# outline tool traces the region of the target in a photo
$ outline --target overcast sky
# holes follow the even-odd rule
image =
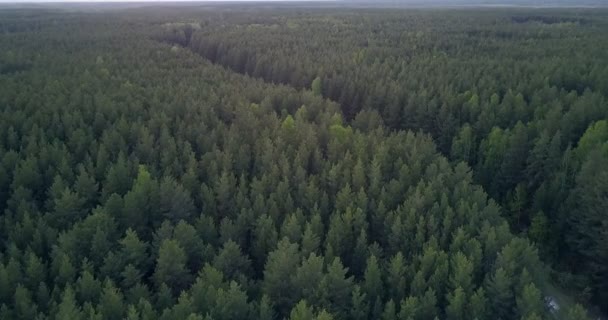
[[[350,1],[348,0],[0,0],[0,3],[20,3],[43,2],[271,2],[302,1],[310,2],[313,1],[319,2],[326,1]],[[407,0],[396,0],[399,1],[409,1]]]
[[[608,0],[0,0],[2,4],[12,3],[16,4],[23,3],[62,3],[69,2],[73,3],[114,2],[228,2],[281,2],[308,1],[325,2],[338,1],[347,3],[350,2],[360,2],[372,3],[377,2],[385,4],[390,3],[404,5],[427,5],[431,6],[442,5],[473,5],[508,6],[512,5],[519,6],[553,6],[576,7],[608,7]]]
[[[344,0],[0,0],[0,3],[21,3],[44,2],[274,2],[297,1],[304,1],[308,2],[313,1],[319,2],[326,1],[346,1]]]

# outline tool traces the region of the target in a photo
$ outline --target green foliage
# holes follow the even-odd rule
[[[218,270],[222,270],[227,279],[236,279],[240,276],[248,276],[250,272],[250,262],[248,258],[242,254],[241,249],[236,243],[231,240],[223,244],[224,246],[214,259],[213,266]]]
[[[60,319],[75,319],[73,320],[83,319],[83,315],[80,309],[76,303],[74,293],[71,287],[68,286],[63,292],[57,312],[55,315],[55,319],[59,320]]]
[[[461,129],[458,135],[455,137],[451,147],[451,156],[456,160],[464,161],[470,163],[473,161],[475,142],[472,129],[469,124],[465,124]]]
[[[576,275],[576,284],[596,303],[605,301],[608,288],[606,225],[607,164],[606,47],[604,11],[539,11],[536,19],[519,10],[456,11],[339,9],[318,14],[313,10],[199,8],[188,7],[86,13],[24,9],[0,11],[0,290],[0,318],[13,319],[482,319],[548,319],[544,304],[544,270],[535,247],[513,233],[529,236],[547,261]],[[575,307],[565,312],[570,319],[584,318],[584,308]]]
[[[260,298],[259,309],[259,313],[257,318],[261,320],[270,320],[274,319],[275,315],[270,301],[268,297],[269,296],[263,295],[261,299]]]
[[[582,320],[586,319],[590,319],[586,311],[581,305],[577,304],[575,304],[567,310],[565,312],[564,320],[569,320],[582,319]]]
[[[527,284],[523,289],[523,290],[517,299],[517,307],[521,315],[525,317],[530,317],[533,315],[538,315],[542,314],[544,309],[543,300],[541,296],[541,292],[532,284]]]
[[[448,305],[446,309],[446,319],[452,319],[457,320],[465,319],[465,307],[467,302],[465,292],[460,286],[453,291],[455,292],[448,294],[447,301],[448,301]]]
[[[312,81],[311,88],[312,91],[315,95],[320,96],[323,94],[322,85],[322,81],[320,77],[317,77]]]
[[[177,241],[167,239],[162,242],[158,252],[158,256],[154,273],[154,280],[159,287],[163,284],[168,285],[175,292],[180,292],[181,290],[186,288],[190,281],[190,275],[186,267],[186,260],[187,258],[183,249],[179,245]]]
[[[607,253],[608,246],[606,229],[602,227],[608,223],[608,215],[605,209],[608,204],[608,171],[605,164],[608,159],[608,154],[597,148],[589,154],[576,178],[576,183],[570,199],[570,215],[567,220],[572,230],[566,240],[573,252],[574,256],[583,260],[576,265],[585,272],[589,278],[594,295],[603,302],[608,296],[608,291],[604,291],[608,286],[608,257]]]
[[[347,276],[347,269],[342,264],[339,258],[335,258],[327,267],[327,272],[322,281],[319,290],[322,297],[322,304],[325,309],[341,317],[345,317],[348,313],[352,305],[350,305],[353,286],[353,278]]]
[[[363,290],[368,300],[372,305],[373,303],[372,309],[375,307],[376,301],[380,302],[383,300],[384,290],[384,285],[381,276],[382,273],[378,264],[377,258],[373,254],[368,260],[364,275]],[[378,314],[372,317],[376,318],[380,315]],[[375,308],[381,308],[380,305]]]
[[[246,292],[242,290],[236,282],[231,281],[228,290],[219,289],[217,294],[215,307],[212,311],[213,319],[225,320],[248,319],[250,316],[251,308],[247,301],[248,299]]]
[[[499,268],[487,282],[486,290],[491,298],[492,297],[490,306],[493,313],[499,318],[507,318],[514,306],[514,296],[511,288],[513,279],[509,277],[504,269]]]
[[[292,284],[291,279],[291,275],[299,263],[300,258],[298,252],[298,248],[296,244],[292,244],[285,238],[278,243],[277,249],[271,252],[268,257],[264,270],[264,282],[262,286],[263,291],[273,302],[279,314],[287,314],[287,311],[295,301],[296,288]]]
[[[307,304],[305,300],[301,300],[292,310],[290,313],[289,319],[292,320],[314,320],[314,315],[312,310]]]
[[[102,315],[103,319],[115,319],[122,318],[122,315],[126,312],[125,308],[122,295],[118,289],[114,285],[111,280],[106,280],[102,292],[100,299],[99,308],[98,312]]]
[[[585,132],[580,138],[576,149],[576,153],[578,160],[582,162],[586,159],[590,152],[596,148],[600,148],[608,142],[608,121],[602,120],[590,125]]]

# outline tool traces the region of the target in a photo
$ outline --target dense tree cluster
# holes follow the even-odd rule
[[[557,265],[558,269],[578,275],[571,284],[592,294],[596,303],[608,300],[608,262],[606,252],[606,183],[603,177],[608,154],[600,151],[608,140],[603,132],[608,115],[608,64],[606,33],[608,27],[605,12],[555,11],[532,15],[522,11],[447,12],[443,11],[352,12],[344,11],[329,13],[325,10],[304,14],[295,14],[259,12],[254,15],[238,13],[204,20],[206,27],[194,33],[187,45],[191,50],[233,70],[276,83],[285,83],[300,88],[307,88],[339,104],[344,116],[355,126],[379,120],[392,130],[421,130],[431,135],[441,152],[455,162],[466,161],[474,170],[474,181],[482,185],[492,198],[501,203],[513,230],[525,233],[540,246],[542,255]],[[170,41],[176,36],[165,33],[163,37]]]
[[[494,21],[483,13],[444,16],[457,25],[448,37],[437,38],[443,23],[436,24],[424,13],[412,21],[387,12],[309,14],[286,18],[285,12],[249,16],[228,11],[144,8],[125,12],[65,13],[33,10],[0,12],[0,296],[0,319],[527,319],[549,319],[543,300],[547,270],[532,242],[511,232],[508,218],[540,244],[556,243],[554,224],[569,232],[565,244],[593,281],[592,294],[599,298],[607,284],[605,214],[608,179],[608,129],[604,96],[599,78],[606,69],[588,73],[594,51],[583,52],[581,65],[571,73],[589,80],[590,89],[565,88],[580,81],[567,75],[537,78],[542,69],[523,77],[526,68],[555,68],[554,62],[516,61],[518,50],[482,62],[480,70],[472,70],[472,38],[494,39],[496,50],[515,40],[472,27],[470,20]],[[595,33],[568,27],[561,31],[545,30],[548,41],[557,42],[555,31],[592,51]],[[564,311],[564,317],[581,320],[586,312],[579,306]],[[215,42],[215,57],[200,56]],[[243,70],[229,62],[235,56],[242,57]],[[357,76],[346,71],[353,64],[360,66]],[[537,45],[527,44],[531,54],[539,55]],[[519,24],[511,32],[532,32]],[[462,83],[452,78],[464,70]],[[500,88],[521,82],[510,91]]]

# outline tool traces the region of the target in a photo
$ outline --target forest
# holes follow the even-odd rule
[[[117,10],[107,7],[0,9],[0,319],[282,320],[378,319],[387,320],[464,319],[577,320],[598,318],[608,307],[608,9],[387,9],[217,3],[130,7]]]

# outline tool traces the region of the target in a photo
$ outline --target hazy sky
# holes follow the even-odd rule
[[[432,6],[437,4],[448,5],[452,4],[457,5],[490,5],[494,6],[499,5],[538,6],[565,6],[578,7],[576,6],[586,7],[590,6],[597,7],[604,7],[608,6],[608,0],[0,0],[0,3],[13,3],[17,4],[21,3],[25,3],[74,2],[88,3],[97,2],[190,2],[224,2],[228,1],[233,2],[284,2],[305,1],[328,2],[332,1],[349,2],[363,2],[372,3],[376,1],[384,4],[389,3],[405,5],[422,5],[427,4]]]
[[[345,1],[343,0],[0,0],[0,3],[21,3],[44,2],[274,2],[297,1],[308,1],[306,2],[314,1],[318,2],[329,1]]]
[[[313,1],[319,2],[328,1],[349,1],[347,0],[0,0],[0,3],[20,3],[43,2],[275,2],[298,1],[304,1],[308,2]],[[403,1],[405,0],[398,0]]]

